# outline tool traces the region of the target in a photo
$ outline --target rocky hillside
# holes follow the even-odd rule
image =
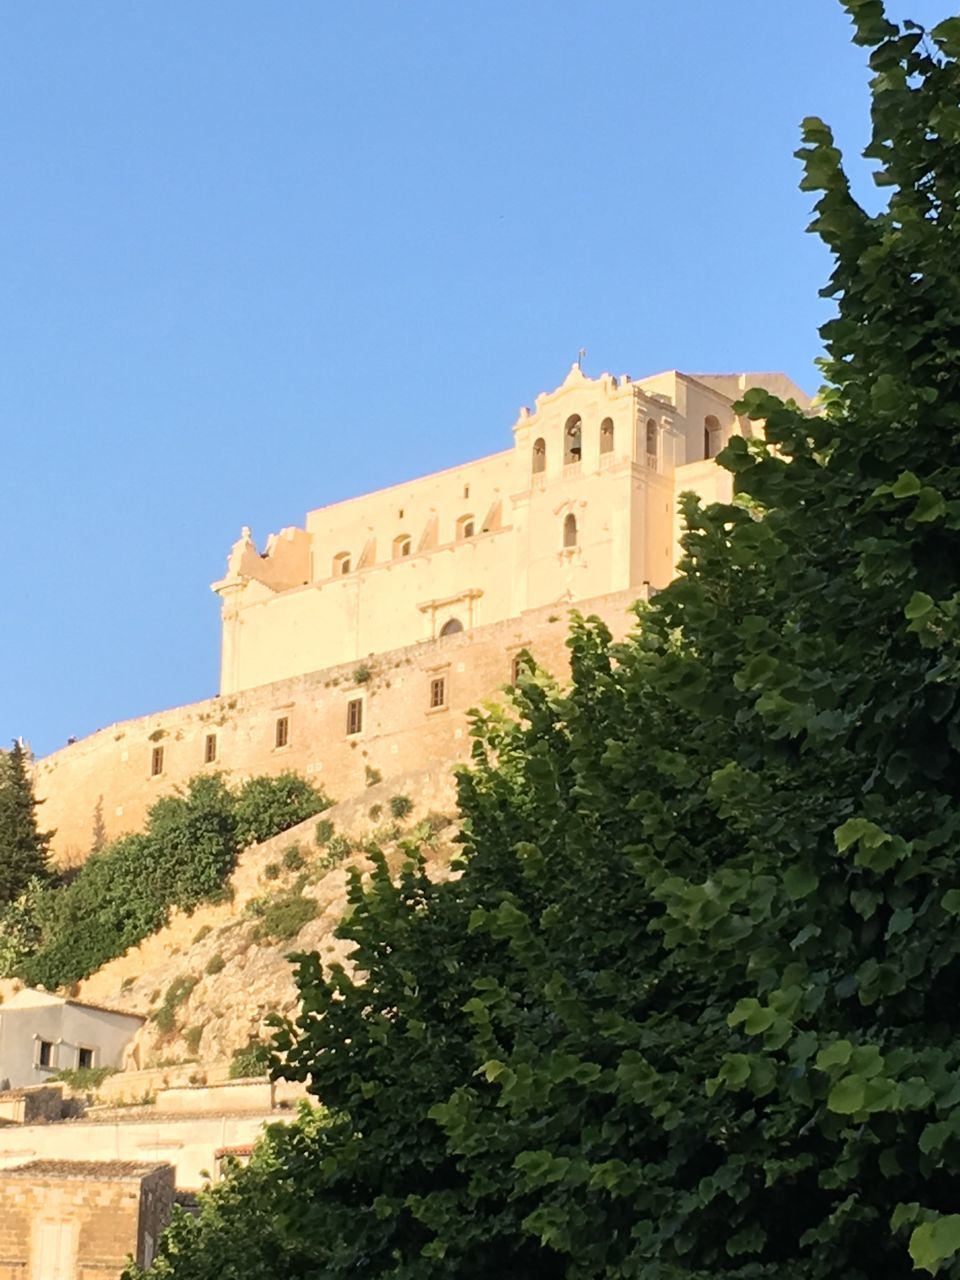
[[[345,802],[243,853],[229,883],[229,899],[220,904],[202,906],[190,914],[175,913],[167,926],[81,982],[72,992],[76,998],[144,1014],[149,1018],[129,1049],[127,1066],[131,1070],[194,1060],[198,1077],[264,1034],[267,1014],[290,1013],[297,999],[288,956],[293,951],[318,950],[327,961],[345,960],[348,945],[332,936],[345,908],[347,868],[370,869],[365,847],[376,842],[393,861],[402,859],[401,841],[414,836],[442,877],[455,850],[454,783],[448,767],[437,769],[370,786],[362,796]]]

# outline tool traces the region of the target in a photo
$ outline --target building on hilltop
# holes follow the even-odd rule
[[[590,380],[575,363],[560,388],[538,396],[532,411],[523,408],[513,428],[513,448],[477,461],[307,513],[304,528],[287,528],[269,539],[261,555],[246,528],[230,553],[226,577],[213,585],[223,604],[221,694],[229,694],[511,618],[545,606],[568,605],[603,595],[662,587],[672,578],[676,557],[675,509],[677,493],[690,488],[708,500],[727,494],[729,477],[711,461],[732,433],[751,430],[733,411],[732,402],[749,386],[763,384],[807,403],[802,393],[780,375],[684,375],[674,371],[638,381],[606,375]]]
[[[38,762],[36,784],[60,862],[78,862],[89,852],[97,813],[109,838],[140,828],[152,802],[202,770],[218,770],[235,779],[293,769],[320,782],[338,800],[361,793],[371,770],[387,779],[454,762],[467,756],[466,713],[511,680],[518,651],[528,648],[545,668],[561,676],[566,666],[565,638],[570,607],[598,615],[620,636],[629,628],[631,603],[668,583],[675,571],[679,548],[678,496],[691,490],[707,502],[731,496],[731,476],[713,461],[731,435],[756,429],[732,408],[744,391],[758,385],[807,407],[809,398],[782,374],[689,375],[671,371],[641,379],[586,376],[575,364],[562,384],[519,413],[511,448],[480,460],[308,513],[304,525],[271,536],[261,554],[247,529],[231,550],[225,576],[213,585],[222,607],[221,687],[216,698],[111,726]]]

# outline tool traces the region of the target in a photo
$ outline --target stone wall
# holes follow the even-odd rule
[[[214,1156],[217,1149],[254,1144],[266,1124],[289,1122],[297,1113],[291,1110],[230,1115],[158,1116],[152,1107],[128,1109],[108,1117],[42,1125],[12,1126],[0,1129],[0,1177],[29,1161],[116,1161],[168,1163],[174,1168],[176,1189],[194,1191],[201,1189],[214,1167]],[[0,1225],[3,1220],[3,1210],[0,1204]]]
[[[544,667],[563,679],[567,672],[568,607],[551,606],[505,621],[261,687],[116,724],[38,761],[35,782],[45,826],[55,830],[54,851],[59,864],[79,864],[89,853],[98,809],[108,838],[142,829],[149,806],[202,771],[219,771],[238,783],[249,776],[293,770],[320,784],[335,800],[364,794],[373,769],[385,780],[469,757],[468,711],[494,696],[511,680],[514,656],[527,647]],[[601,616],[619,636],[629,630],[634,591],[583,601],[579,610]],[[362,731],[348,735],[348,702],[361,702]],[[434,681],[443,680],[443,706],[431,707]],[[286,721],[286,741],[278,746],[278,721]],[[154,751],[163,751],[157,774]],[[206,762],[209,738],[215,758]]]
[[[151,1262],[157,1239],[170,1220],[174,1194],[173,1170],[167,1165],[156,1167],[112,1161],[101,1164],[52,1161],[33,1161],[19,1168],[0,1172],[0,1280],[24,1280],[28,1277],[73,1276],[80,1280],[110,1280],[121,1275],[129,1254],[142,1264]]]

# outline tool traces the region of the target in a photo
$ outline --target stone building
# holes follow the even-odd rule
[[[120,1276],[130,1256],[143,1267],[152,1262],[158,1238],[169,1222],[174,1198],[173,1169],[169,1166],[116,1161],[93,1162],[36,1160],[12,1169],[0,1170],[0,1280],[112,1280]]]
[[[61,862],[79,861],[89,850],[97,814],[110,837],[139,828],[152,801],[201,771],[218,769],[235,779],[292,768],[320,782],[337,799],[361,792],[369,769],[386,778],[467,756],[467,712],[511,681],[516,654],[525,647],[548,669],[563,676],[569,609],[599,614],[620,635],[631,625],[630,605],[670,581],[678,559],[677,497],[688,490],[709,501],[729,498],[731,478],[713,459],[732,434],[755,430],[732,406],[748,387],[763,386],[806,407],[808,398],[782,374],[688,375],[673,371],[641,379],[585,376],[575,364],[562,385],[519,412],[510,448],[474,462],[308,513],[304,523],[271,536],[261,553],[246,528],[229,555],[226,575],[213,585],[222,606],[221,693],[202,702],[113,725],[38,762],[36,784]]]

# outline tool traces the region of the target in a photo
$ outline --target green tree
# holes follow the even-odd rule
[[[243,847],[263,841],[297,824],[329,807],[332,802],[322,790],[297,774],[287,771],[273,777],[262,776],[249,779],[240,789],[236,803],[239,844]]]
[[[599,622],[579,621],[571,635],[572,685],[566,693],[530,669],[519,677],[514,716],[491,709],[478,719],[473,767],[460,778],[464,855],[461,875],[436,885],[416,858],[394,879],[381,858],[367,889],[354,875],[344,936],[354,940],[355,977],[306,955],[297,964],[304,1011],[277,1039],[286,1075],[306,1080],[331,1112],[329,1125],[296,1127],[264,1148],[274,1176],[242,1171],[207,1199],[200,1220],[180,1219],[161,1249],[153,1274],[191,1280],[255,1277],[626,1278],[649,1280],[907,1280],[917,1266],[955,1280],[960,1272],[960,656],[960,17],[925,32],[888,23],[880,0],[846,0],[858,42],[871,50],[873,134],[868,153],[891,200],[874,216],[854,201],[829,130],[818,120],[804,122],[804,189],[820,192],[813,226],[834,252],[824,411],[812,419],[758,391],[742,407],[766,429],[752,440],[734,438],[719,460],[736,475],[736,501],[704,508],[686,499],[683,575],[641,612],[635,636],[616,646]]]
[[[32,878],[47,876],[51,832],[40,832],[37,819],[38,804],[29,771],[29,758],[19,741],[14,741],[10,752],[0,753],[0,904],[10,903],[25,891]]]

